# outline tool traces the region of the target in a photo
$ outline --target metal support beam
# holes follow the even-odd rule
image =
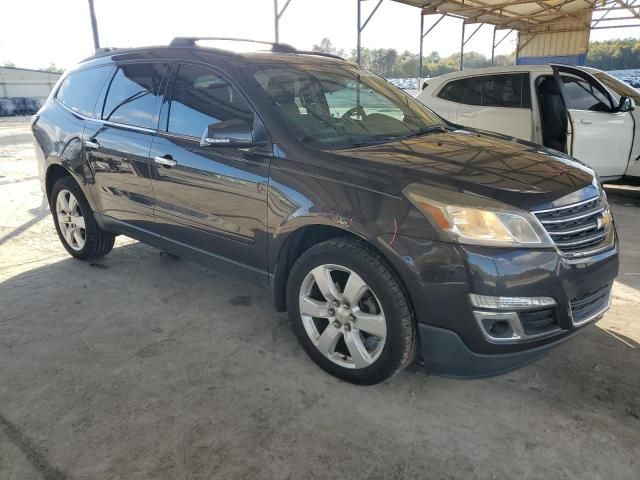
[[[495,50],[495,48],[499,46],[513,31],[513,29],[509,30],[496,44],[496,34],[497,28],[498,27],[494,26],[493,35],[492,49],[491,60],[491,66],[494,66]]]
[[[423,42],[424,38],[423,34],[424,28],[424,15],[421,11],[420,24],[420,32],[419,49],[418,68],[417,74],[418,84],[418,89],[420,89],[420,80],[422,76],[423,54]]]
[[[459,68],[462,72],[464,63],[463,59],[464,55],[465,37],[465,30],[466,24],[463,20],[462,25],[461,39],[460,54],[460,66]]]
[[[461,45],[460,52],[461,57],[460,58],[460,70],[463,71],[464,61],[463,59],[464,55],[464,47],[471,39],[480,29],[484,24],[480,23],[467,39],[465,36],[465,31],[466,23],[464,20],[462,23]]]
[[[360,64],[361,58],[361,34],[364,29],[372,18],[380,6],[384,0],[378,0],[378,2],[364,22],[364,25],[361,20],[362,20],[361,3],[366,0],[357,0],[357,39],[356,60],[358,64]]]
[[[419,56],[418,63],[418,75],[417,73],[418,82],[422,77],[423,55],[423,46],[424,38],[448,15],[442,14],[435,23],[424,32],[424,18],[427,14],[424,9],[421,13],[420,30]]]
[[[291,1],[292,0],[287,0],[281,10],[279,10],[278,5],[278,0],[274,0],[274,10],[275,42],[279,44],[279,23],[280,19],[285,12]]]
[[[88,0],[89,6],[90,19],[91,23],[93,37],[94,49],[96,50],[100,48],[100,44],[97,23],[94,6],[94,0]]]

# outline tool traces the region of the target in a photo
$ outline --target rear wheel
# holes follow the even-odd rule
[[[52,188],[50,208],[54,218],[54,223],[60,240],[67,251],[76,258],[86,260],[98,258],[107,254],[113,247],[115,239],[114,235],[101,229],[98,225],[91,209],[82,191],[73,178],[69,177],[63,177],[56,182]]]
[[[378,252],[360,240],[346,237],[327,240],[311,248],[298,259],[292,268],[287,287],[287,304],[293,327],[300,342],[312,359],[322,368],[333,375],[356,384],[373,384],[383,381],[409,364],[414,358],[417,340],[412,314],[408,300],[400,281]]]

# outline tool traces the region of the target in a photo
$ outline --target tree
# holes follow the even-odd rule
[[[631,38],[613,40],[602,42],[594,42],[590,44],[587,64],[604,70],[640,68],[640,40]],[[379,75],[389,78],[401,78],[416,77],[418,68],[418,55],[406,50],[400,54],[394,49],[375,49],[361,48],[361,66]],[[458,70],[460,62],[460,54],[456,53],[446,57],[441,57],[439,53],[434,51],[423,57],[421,77],[432,77]],[[464,68],[482,68],[491,66],[491,60],[481,53],[471,51],[464,54]],[[336,48],[328,38],[323,38],[319,45],[314,45],[314,51],[320,51],[344,56],[344,51]],[[495,55],[494,60],[494,65],[499,66],[515,65],[515,51],[507,55]],[[351,50],[350,61],[356,61],[356,50]]]
[[[55,73],[63,73],[64,71],[64,69],[60,67],[59,67],[54,63],[49,63],[51,64],[47,67],[42,69],[44,71]]]
[[[344,49],[338,49],[334,46],[329,38],[326,37],[321,40],[320,45],[313,44],[312,51],[317,52],[321,52],[336,55],[343,57],[344,55]]]
[[[15,67],[15,63],[11,61],[8,61],[3,64],[4,67]]]
[[[618,39],[600,42],[594,42],[590,43],[587,58],[587,65],[604,70],[610,70],[640,68],[640,40],[631,38]]]

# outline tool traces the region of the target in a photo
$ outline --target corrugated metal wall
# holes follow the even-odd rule
[[[518,40],[517,64],[532,63],[542,63],[537,59],[552,58],[559,58],[572,59],[578,62],[584,62],[588,49],[590,31],[589,27],[579,31],[565,31],[574,30],[580,25],[590,26],[591,11],[585,13],[582,19],[573,23],[561,24],[554,24],[550,32],[542,31],[535,33],[520,33]]]
[[[22,97],[35,98],[44,101],[49,94],[59,78],[60,74],[35,70],[24,69],[8,67],[0,67],[0,97]]]

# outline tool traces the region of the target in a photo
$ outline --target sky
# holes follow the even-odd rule
[[[175,36],[229,36],[274,41],[273,0],[94,0],[102,46],[126,47],[168,43]],[[93,47],[87,0],[2,0],[2,27],[0,31],[0,65],[12,61],[17,67],[34,68],[45,67],[53,63],[66,69],[93,53]],[[280,23],[280,41],[307,50],[327,36],[338,47],[348,52],[356,46],[356,0],[292,0]],[[417,8],[385,0],[362,34],[362,46],[370,48],[393,48],[418,52],[420,16]],[[424,41],[424,52],[438,51],[444,57],[460,50],[461,20],[445,18]],[[464,51],[475,51],[490,55],[493,28],[486,24],[467,44]],[[640,36],[640,28],[630,29],[592,31],[592,40]],[[516,35],[512,34],[495,52],[508,53],[515,50]],[[376,3],[372,0],[363,3],[363,15],[367,15]],[[426,17],[426,26],[436,18]],[[279,0],[281,6],[286,0]]]

